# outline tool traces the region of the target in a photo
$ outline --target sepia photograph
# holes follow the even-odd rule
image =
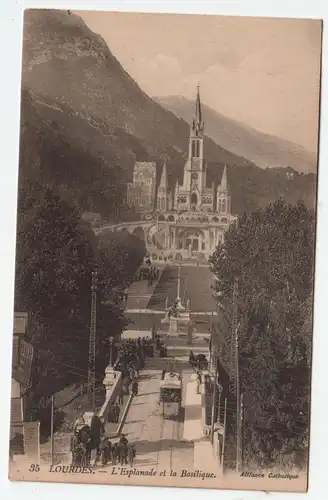
[[[192,14],[162,14],[41,9],[28,9],[23,13],[22,60],[15,273],[12,351],[9,480],[303,492],[308,488],[317,195],[322,27],[320,19],[238,17]]]

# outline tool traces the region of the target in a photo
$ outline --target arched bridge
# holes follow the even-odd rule
[[[141,220],[143,221],[124,222],[116,224],[106,224],[101,227],[95,228],[93,232],[98,235],[108,231],[113,232],[126,232],[135,236],[145,243],[146,249],[155,248],[161,248],[160,242],[161,238],[159,238],[162,232],[164,234],[167,230],[168,223],[159,222],[152,220]],[[174,221],[170,223],[174,225]],[[164,242],[164,235],[163,237],[163,244]]]
[[[157,219],[135,221],[129,222],[123,222],[115,224],[104,224],[103,226],[93,229],[97,235],[107,231],[114,232],[120,231],[129,233],[134,235],[144,242],[147,250],[166,249],[169,239],[171,226],[179,226],[182,228],[213,228],[224,231],[230,224],[229,216],[222,215],[221,217],[216,214],[204,214],[186,212],[182,214],[171,213],[159,214]]]

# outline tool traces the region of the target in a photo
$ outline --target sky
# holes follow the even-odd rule
[[[152,97],[158,96],[179,95],[193,99],[199,84],[202,101],[216,111],[230,118],[237,120],[263,132],[294,142],[315,153],[317,149],[321,44],[321,22],[316,20],[233,17],[199,15],[145,14],[76,11],[91,29],[103,37],[114,55],[145,92]]]

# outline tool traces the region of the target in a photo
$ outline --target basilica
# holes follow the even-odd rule
[[[207,168],[204,159],[204,127],[199,90],[198,87],[197,91],[195,111],[190,130],[188,152],[188,158],[185,164],[182,184],[176,183],[173,189],[169,189],[167,168],[165,163],[162,171],[160,183],[157,190],[156,209],[159,226],[162,226],[162,244],[163,248],[191,256],[200,253],[207,255],[214,251],[219,241],[223,241],[225,232],[238,218],[231,214],[231,200],[228,187],[226,165],[224,169],[220,185],[215,189],[214,184],[207,186]],[[160,233],[156,236],[159,243]]]
[[[237,217],[231,214],[231,198],[229,193],[226,166],[224,167],[221,182],[217,188],[213,184],[208,187],[207,178],[207,168],[204,158],[204,124],[200,96],[198,87],[197,91],[194,115],[190,127],[188,150],[188,158],[184,166],[184,172],[182,184],[177,181],[173,187],[169,185],[167,167],[165,162],[161,174],[160,182],[156,190],[156,164],[152,162],[136,162],[134,167],[133,180],[127,187],[127,202],[145,219],[149,221],[146,241],[149,250],[159,250],[164,253],[168,253],[184,258],[206,256],[212,254],[218,243],[224,239],[224,234],[231,224],[236,222]]]

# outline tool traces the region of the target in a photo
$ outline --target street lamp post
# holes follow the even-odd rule
[[[110,353],[110,358],[109,363],[112,368],[113,366],[113,355],[114,341],[113,337],[110,337],[110,347],[109,345]]]
[[[212,407],[211,426],[211,441],[213,445],[214,439],[214,435],[215,415],[215,411],[217,395],[218,374],[217,368],[215,371],[215,376],[213,382],[213,394]]]
[[[88,400],[92,405],[93,411],[95,408],[95,375],[96,353],[96,305],[97,283],[97,272],[92,272],[91,297],[91,315],[90,326],[89,349],[88,372]]]

